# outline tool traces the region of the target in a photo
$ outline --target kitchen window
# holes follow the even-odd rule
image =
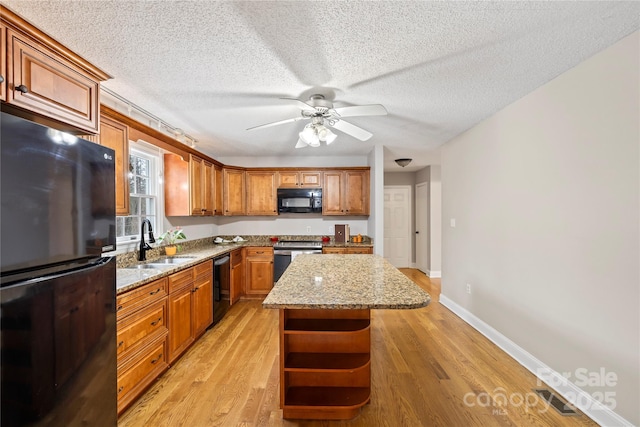
[[[160,158],[158,150],[138,142],[130,142],[129,153],[129,170],[130,208],[129,215],[116,217],[117,225],[116,229],[117,235],[117,241],[121,243],[140,241],[140,227],[143,219],[149,219],[155,232],[160,231],[158,227],[159,197]],[[144,237],[148,239],[148,234]]]

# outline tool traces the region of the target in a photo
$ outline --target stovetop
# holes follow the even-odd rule
[[[274,249],[291,249],[295,248],[310,249],[322,249],[322,241],[303,241],[293,240],[291,241],[279,241],[274,244]]]

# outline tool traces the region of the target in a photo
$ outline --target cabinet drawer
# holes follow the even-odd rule
[[[118,369],[117,388],[118,412],[120,413],[156,378],[168,367],[166,355],[166,337],[153,343],[144,349],[128,362],[122,369]]]
[[[369,247],[356,248],[352,247],[351,248],[347,248],[346,253],[349,254],[372,254],[373,252],[373,248]]]
[[[168,277],[169,285],[169,294],[175,291],[191,285],[193,284],[194,276],[194,268],[192,267],[171,275]]]
[[[208,260],[193,267],[195,270],[195,274],[196,276],[205,275],[211,275],[213,269],[211,260]]]
[[[160,279],[117,296],[116,301],[117,320],[118,320],[130,314],[139,309],[167,296],[167,279],[165,278]]]
[[[247,257],[256,256],[262,256],[269,257],[273,256],[273,248],[271,247],[247,247],[246,250],[246,255]]]
[[[127,356],[159,336],[167,333],[167,302],[165,298],[164,300],[154,304],[133,314],[118,322],[117,333],[117,346],[118,362],[125,360]]]

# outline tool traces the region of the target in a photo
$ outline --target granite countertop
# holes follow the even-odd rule
[[[430,303],[432,297],[382,257],[378,255],[316,255],[304,254],[296,257],[263,302],[263,308],[280,309],[284,308],[299,309],[409,309],[424,307]]]
[[[116,273],[116,293],[120,294],[145,284],[169,275],[207,260],[230,252],[237,248],[244,246],[260,246],[262,245],[251,242],[215,245],[181,252],[173,258],[195,258],[184,263],[164,266],[156,269],[147,268],[143,269],[129,268],[117,268]],[[139,262],[129,267],[134,267],[141,264],[151,263],[155,260],[150,260]]]

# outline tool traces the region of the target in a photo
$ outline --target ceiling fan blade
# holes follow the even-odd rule
[[[377,104],[373,104],[369,105],[351,106],[334,108],[340,117],[367,116],[384,115],[388,114],[386,109],[383,105]]]
[[[341,131],[362,141],[366,141],[373,136],[371,133],[361,128],[350,123],[346,122],[342,120],[337,120],[332,126],[336,129]]]
[[[283,120],[275,122],[265,124],[247,128],[247,130],[252,130],[275,126],[287,123],[289,123],[301,120],[307,119],[309,118],[301,116],[295,118]]]
[[[307,110],[313,112],[315,112],[315,108],[298,99],[292,98],[279,98],[283,100],[295,101],[298,105],[298,107],[302,110]]]

